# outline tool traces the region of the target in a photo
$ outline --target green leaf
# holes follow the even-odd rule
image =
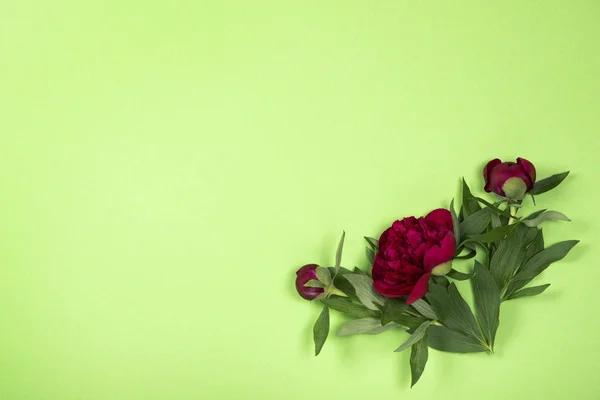
[[[353,271],[354,274],[365,275],[365,276],[369,276],[369,274],[361,269],[357,267],[355,267]]]
[[[315,350],[315,355],[319,354],[328,336],[329,332],[330,325],[329,316],[329,310],[327,306],[324,306],[319,316],[314,325],[313,332],[314,336]]]
[[[529,296],[534,296],[542,293],[551,285],[549,284],[543,284],[545,285],[536,286],[523,289],[515,292],[509,295],[506,299],[507,300],[515,299],[517,298]]]
[[[379,317],[380,313],[368,309],[364,305],[352,302],[352,300],[348,298],[336,296],[330,296],[332,297],[320,299],[321,303],[331,308],[332,309],[345,314],[351,317],[356,318],[374,317],[373,318]]]
[[[520,240],[520,236],[518,231],[512,231],[499,245],[492,257],[490,263],[490,271],[502,293],[505,288],[518,267],[518,262],[520,255],[524,250]]]
[[[458,260],[463,260],[470,259],[476,256],[476,251],[472,250],[470,252],[465,255],[457,256],[454,258]]]
[[[442,286],[447,288],[448,287],[450,283],[446,276],[432,276],[432,279],[434,283]]]
[[[567,216],[559,212],[555,211],[547,211],[532,219],[527,219],[522,221],[522,223],[529,227],[535,227],[542,223],[542,222],[550,220],[554,220],[571,221]]]
[[[485,233],[477,235],[470,236],[469,240],[475,241],[481,243],[490,243],[502,240],[518,225],[517,224],[509,225],[501,226],[492,229]]]
[[[397,324],[408,328],[412,330],[413,330],[419,327],[422,323],[427,321],[427,319],[423,317],[415,317],[410,315],[404,314],[403,314],[396,318],[395,318],[393,322],[397,323]]]
[[[341,261],[345,236],[345,231],[343,231],[341,238],[339,242],[338,247],[336,253],[336,258],[335,265],[336,275],[339,270],[341,265]]]
[[[375,253],[372,248],[366,247],[366,255],[370,265],[374,265]]]
[[[491,217],[491,225],[493,229],[498,228],[502,226],[502,222],[500,218],[497,214],[492,214]]]
[[[460,238],[460,230],[458,218],[455,211],[454,206],[454,199],[453,199],[450,204],[450,211],[453,223],[453,230],[454,236],[458,241]]]
[[[433,308],[440,319],[448,328],[458,331],[476,340],[483,342],[483,338],[474,316],[471,310],[458,291],[454,283],[450,283],[447,289],[442,286],[435,284],[430,284],[428,298]]]
[[[540,252],[544,249],[544,244],[543,233],[541,229],[538,231],[536,236],[531,243],[527,249],[526,254],[526,261],[528,260],[536,254]]]
[[[385,302],[382,309],[381,322],[382,325],[386,325],[391,322],[396,320],[401,317],[404,312],[408,307],[404,301],[399,299],[386,298]]]
[[[374,251],[378,251],[379,245],[378,240],[374,238],[364,236],[366,237],[364,237],[367,242]]]
[[[318,279],[322,284],[326,286],[331,284],[332,280],[332,277],[328,269],[324,267],[318,266],[315,271]]]
[[[428,331],[428,343],[431,348],[441,351],[455,353],[468,353],[483,352],[488,349],[475,339],[469,337],[442,326],[432,325]]]
[[[538,275],[554,262],[558,261],[565,257],[569,252],[579,241],[577,240],[570,240],[557,243],[536,254],[526,262],[514,278],[515,281],[532,279]]]
[[[363,305],[372,310],[377,310],[381,309],[377,306],[382,306],[385,302],[385,298],[375,291],[373,287],[373,280],[369,277],[365,275],[353,274],[347,274],[343,276],[354,286],[354,288],[357,296]]]
[[[325,286],[321,282],[317,280],[311,279],[302,286],[316,288],[322,288]]]
[[[411,371],[411,388],[417,383],[421,376],[425,368],[428,358],[428,338],[426,332],[422,339],[417,343],[412,346],[411,351],[410,361]]]
[[[529,193],[532,195],[538,195],[546,192],[558,186],[568,175],[569,171],[563,173],[554,175],[536,182],[533,188]]]
[[[493,210],[493,214],[497,216],[501,215],[505,216],[509,216],[509,210],[502,210],[497,206],[486,201],[486,200],[479,197],[472,197],[479,202],[485,204],[492,212]]]
[[[491,219],[491,212],[486,208],[475,212],[467,217],[465,219],[460,225],[459,227],[461,235],[461,241],[468,237],[482,233],[490,223]]]
[[[453,269],[446,275],[449,277],[455,280],[462,281],[470,279],[473,277],[473,272],[469,273],[463,273]]]
[[[423,338],[426,333],[428,328],[431,323],[430,321],[426,321],[421,324],[403,344],[394,351],[396,352],[400,352],[410,347],[415,344]]]
[[[466,220],[470,215],[471,215],[481,210],[481,208],[476,199],[474,199],[469,187],[463,177],[462,184],[462,212]],[[461,229],[462,232],[462,226]]]
[[[438,318],[434,311],[431,307],[426,301],[422,299],[417,300],[410,305],[422,315],[429,319],[433,320],[437,320]]]
[[[475,260],[474,267],[475,274],[472,283],[476,316],[489,348],[493,349],[495,337],[499,324],[499,310],[501,301],[499,288],[491,274],[481,263]]]
[[[338,336],[348,336],[362,334],[368,334],[373,335],[381,333],[394,328],[399,328],[400,326],[394,323],[391,323],[385,326],[382,326],[380,320],[372,318],[362,318],[349,321],[340,327],[336,334]]]

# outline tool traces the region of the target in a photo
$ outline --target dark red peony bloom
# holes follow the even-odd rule
[[[522,158],[517,158],[517,162],[503,162],[499,159],[492,160],[484,167],[483,174],[485,181],[485,192],[493,192],[501,196],[519,200],[523,198],[533,187],[536,180],[536,170],[533,164],[527,160]]]
[[[456,251],[456,240],[454,236],[452,218],[450,212],[445,209],[436,209],[423,218],[408,217],[394,222],[391,227],[384,231],[379,240],[379,251],[376,255],[372,271],[375,290],[384,296],[394,298],[408,296],[407,305],[425,296],[431,275],[445,275],[451,268],[451,263]]]
[[[295,284],[296,284],[296,288],[301,297],[308,300],[312,300],[325,291],[323,288],[319,288],[305,287],[304,285],[309,281],[313,279],[317,280],[315,269],[319,266],[315,264],[309,264],[302,267],[296,272],[297,276]]]

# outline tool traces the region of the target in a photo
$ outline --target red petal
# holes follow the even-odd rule
[[[489,177],[491,172],[494,167],[500,164],[501,164],[501,160],[497,158],[492,160],[485,166],[483,170],[483,174],[485,182],[485,191],[490,193],[493,189],[491,188],[490,181]]]
[[[422,275],[419,279],[415,285],[406,302],[406,304],[411,304],[417,300],[423,298],[427,292],[428,288],[428,282],[431,276],[430,272]]]
[[[536,170],[534,165],[529,161],[525,159],[521,158],[517,158],[517,163],[522,166],[525,171],[529,177],[531,181],[530,180],[530,185],[528,185],[528,190],[531,190],[536,180]]]
[[[453,224],[452,217],[450,211],[446,209],[441,208],[432,211],[424,218],[427,223],[437,226],[446,226],[449,230],[453,230]]]
[[[426,271],[430,271],[436,266],[444,263],[451,260],[454,256],[456,251],[456,240],[452,232],[448,232],[441,242],[441,246],[436,245],[429,248],[425,254],[423,262]]]

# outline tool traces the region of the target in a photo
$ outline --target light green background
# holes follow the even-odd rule
[[[599,251],[598,174],[600,170],[600,5],[599,1],[308,1],[70,1],[3,0],[0,11],[0,400],[240,399],[600,399]],[[432,352],[422,381],[411,391],[408,355],[391,352],[404,340],[403,333],[386,333],[377,337],[330,338],[319,357],[313,357],[311,329],[320,309],[295,295],[294,271],[305,262],[330,263],[342,228],[348,232],[343,264],[365,266],[363,235],[377,235],[397,217],[423,214],[457,197],[459,177],[464,174],[478,194],[482,194],[480,169],[490,157],[532,159],[542,177],[569,169],[573,173],[558,190],[538,198],[538,206],[565,212],[574,222],[546,224],[547,243],[567,239],[583,240],[567,259],[553,266],[535,282],[553,284],[544,295],[503,304],[496,354],[457,355]]]

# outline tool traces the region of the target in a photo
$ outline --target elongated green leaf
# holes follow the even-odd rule
[[[476,251],[471,250],[470,252],[465,255],[463,255],[455,257],[455,259],[459,260],[463,260],[470,259],[476,256]]]
[[[497,216],[501,215],[505,216],[509,216],[509,210],[501,210],[497,205],[489,203],[488,201],[479,197],[472,197],[476,200],[481,203],[485,205],[492,211],[493,211],[493,214]]]
[[[505,288],[518,267],[518,262],[521,253],[525,251],[520,240],[520,236],[518,231],[512,231],[505,240],[502,241],[493,255],[490,262],[490,271],[502,293]]]
[[[497,214],[495,214],[495,213],[491,215],[491,225],[493,229],[498,228],[501,226],[502,226],[502,222],[500,218]]]
[[[489,348],[493,349],[495,337],[499,324],[499,310],[501,301],[499,288],[491,274],[480,262],[474,261],[474,268],[475,274],[472,283],[476,316]]]
[[[540,252],[544,249],[544,244],[543,233],[541,229],[539,229],[536,236],[531,243],[527,249],[526,254],[526,261],[528,260],[536,254]]]
[[[462,212],[466,220],[470,215],[475,213],[481,209],[481,208],[476,199],[474,199],[469,187],[463,177],[462,184]]]
[[[514,278],[515,281],[531,279],[535,277],[548,267],[552,263],[560,260],[566,256],[569,252],[579,241],[577,240],[570,240],[557,243],[536,254],[526,262]]]
[[[465,219],[459,226],[461,237],[461,241],[471,236],[481,234],[490,223],[491,219],[491,215],[490,210],[486,208],[475,212],[467,217]]]
[[[485,233],[477,235],[473,235],[468,239],[481,243],[490,243],[502,240],[513,230],[519,225],[515,224],[511,225],[500,226],[492,229]]]
[[[423,338],[426,333],[429,326],[431,322],[427,321],[421,324],[403,344],[394,351],[399,352],[405,350],[415,344]]]
[[[454,283],[450,283],[448,288],[435,284],[430,284],[429,291],[427,297],[440,320],[449,328],[460,332],[476,340],[483,342],[483,337],[471,310],[458,291]]]
[[[446,276],[432,276],[432,281],[436,284],[437,284],[446,288],[449,286],[450,282],[447,278]]]
[[[315,348],[315,355],[319,354],[328,336],[329,332],[330,325],[329,316],[329,310],[327,306],[324,306],[321,313],[316,321],[313,329]]]
[[[391,322],[396,320],[401,317],[404,312],[408,307],[404,300],[388,298],[386,298],[382,309],[381,322],[382,325],[386,325]]]
[[[535,227],[541,224],[542,222],[550,220],[554,220],[571,221],[567,216],[559,212],[555,211],[547,211],[532,219],[523,220],[523,224],[529,227]]]
[[[506,299],[507,300],[515,299],[518,298],[522,297],[533,296],[543,293],[550,285],[551,284],[543,284],[545,285],[536,286],[523,289],[515,292],[509,295]]]
[[[533,188],[530,192],[531,195],[538,195],[546,192],[558,186],[568,175],[569,171],[563,173],[554,175],[536,182]]]
[[[469,273],[463,273],[453,269],[446,275],[449,277],[455,280],[462,281],[470,279],[473,277],[473,272]]]
[[[423,317],[415,317],[410,315],[404,314],[403,314],[393,320],[393,322],[397,324],[408,328],[411,330],[413,330],[419,327],[422,323],[427,321],[427,319]]]
[[[349,321],[340,327],[336,334],[338,336],[346,336],[362,334],[368,334],[373,335],[381,333],[391,329],[397,328],[401,327],[395,323],[390,323],[383,327],[379,319],[369,318],[362,318]]]
[[[410,305],[422,315],[427,318],[433,320],[437,320],[438,318],[431,306],[426,301],[422,299],[417,300]]]
[[[326,286],[332,283],[332,277],[328,269],[324,267],[318,266],[315,271],[318,279],[322,284]]]
[[[374,251],[378,251],[379,245],[378,240],[374,238],[364,236],[365,239],[369,245]]]
[[[336,258],[335,265],[336,275],[339,270],[341,265],[341,261],[345,236],[345,231],[343,231],[341,238],[339,242],[338,247],[336,253]]]
[[[411,388],[417,383],[421,376],[425,368],[428,358],[428,336],[426,332],[421,340],[412,346],[411,351],[410,361],[411,371]]]
[[[369,276],[369,274],[361,269],[357,267],[356,266],[353,270],[353,273],[356,274],[362,275]]]
[[[355,303],[349,298],[334,296],[328,298],[324,298],[320,299],[321,303],[328,306],[332,309],[345,314],[351,317],[356,318],[362,318],[369,317],[376,318],[380,316],[380,313],[369,309],[361,304]]]
[[[373,280],[369,277],[365,275],[351,274],[343,275],[354,287],[357,296],[363,305],[372,310],[379,310],[378,306],[382,306],[385,302],[385,298],[375,291],[373,287]]]
[[[428,330],[428,343],[430,347],[440,351],[455,353],[468,353],[483,352],[488,349],[475,339],[474,339],[442,326],[431,325]]]
[[[453,230],[454,236],[456,240],[460,240],[460,231],[458,218],[455,211],[454,206],[454,199],[453,199],[450,204],[450,211],[453,223]]]
[[[321,282],[317,280],[312,279],[303,285],[303,286],[307,287],[316,288],[322,288],[325,286]]]
[[[370,265],[373,265],[374,263],[375,257],[375,253],[372,248],[366,247],[366,254],[367,260],[368,260]]]

